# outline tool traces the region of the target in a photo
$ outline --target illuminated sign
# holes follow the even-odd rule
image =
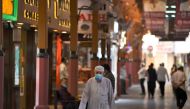
[[[20,70],[20,50],[19,45],[15,45],[15,75],[14,79],[15,77],[14,82],[15,85],[19,85],[19,76],[20,72],[19,74]]]
[[[38,13],[33,11],[28,10],[24,10],[24,18],[26,19],[35,20],[33,21],[38,21]]]
[[[59,20],[59,26],[66,27],[66,28],[70,28],[70,20],[62,19],[64,20]]]
[[[2,4],[3,8],[2,6],[3,10],[3,19],[5,20],[9,20],[16,21],[17,20],[17,16],[18,10],[17,12],[18,8],[18,0],[4,0],[2,1],[3,5]]]
[[[52,16],[48,16],[48,24],[50,28],[62,28],[62,27],[66,28],[70,28],[70,21],[69,19],[65,17],[65,13],[69,13],[70,9],[70,0],[47,0],[48,10],[48,15],[54,15]],[[23,13],[23,17],[25,21],[31,24],[32,24],[36,25],[38,21],[39,17],[38,10],[38,4],[39,6],[38,0],[24,0],[24,4],[26,8],[24,9]],[[52,14],[50,13],[53,12]],[[69,16],[68,14],[67,16]]]

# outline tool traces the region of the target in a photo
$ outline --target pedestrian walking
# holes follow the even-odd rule
[[[67,87],[66,87],[62,85],[61,85],[58,91],[57,89],[55,92],[54,107],[54,109],[58,109],[57,106],[57,105],[59,101],[62,105],[62,109],[78,109],[78,104],[79,106],[78,100],[74,97],[68,92]]]
[[[62,61],[60,65],[60,70],[59,68],[60,72],[60,77],[61,85],[65,87],[67,87],[68,83],[67,85],[68,77],[68,72],[66,64],[66,61],[64,57],[63,56]]]
[[[176,64],[172,64],[174,65],[172,66],[170,76],[172,77],[173,74],[177,71],[177,67]],[[175,90],[172,84],[172,89],[174,97],[175,95]]]
[[[127,77],[126,66],[125,62],[121,62],[120,75],[121,89],[121,94],[126,94],[126,79]]]
[[[166,77],[167,77],[168,82],[169,80],[169,76],[167,70],[164,66],[164,62],[163,64],[162,62],[157,70],[157,80],[159,84],[161,96],[163,98],[165,93],[165,89]]]
[[[177,71],[177,67],[176,64],[172,64],[174,65],[172,66],[170,76],[172,77],[173,74]],[[172,84],[172,89],[174,97],[175,95],[175,90]]]
[[[104,64],[102,65],[104,68],[104,77],[108,78],[111,82],[113,90],[114,92],[115,86],[115,78],[112,72],[111,71],[110,66],[108,64]]]
[[[177,70],[177,68],[176,64],[173,64],[173,65],[171,69],[171,75],[170,73],[171,77]]]
[[[182,66],[180,67],[179,67],[177,71],[172,75],[172,84],[174,88],[176,97],[176,101],[178,102],[176,102],[178,109],[182,109],[184,106],[187,100],[187,95],[185,86],[186,78],[184,71]]]
[[[144,64],[141,64],[141,67],[139,71],[138,72],[138,77],[140,82],[141,90],[141,95],[145,95],[145,88],[144,83],[146,75],[146,69]]]
[[[79,107],[79,109],[111,109],[112,107],[113,93],[112,84],[111,86],[111,81],[107,78],[103,77],[104,69],[104,67],[102,66],[96,66],[94,72],[95,70],[95,77],[90,78],[87,82],[85,88],[84,88],[81,100]]]
[[[154,98],[154,96],[156,85],[157,76],[156,71],[154,68],[154,64],[152,62],[149,66],[149,67],[147,71],[148,75],[148,94],[149,98],[152,97],[150,98]]]

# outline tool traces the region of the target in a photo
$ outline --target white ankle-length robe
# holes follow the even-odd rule
[[[95,79],[95,77],[93,77],[89,79],[86,84],[85,88],[84,88],[81,100],[79,107],[79,109],[86,109],[86,105],[87,107],[87,109],[111,109],[112,102],[113,98],[113,89],[111,83],[112,82],[108,79],[104,77],[102,78],[101,82],[97,82]],[[88,103],[88,107],[86,104]]]

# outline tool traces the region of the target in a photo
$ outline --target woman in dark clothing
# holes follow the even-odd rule
[[[152,62],[149,66],[147,73],[148,71],[148,93],[149,99],[152,95],[152,98],[154,98],[154,96],[156,85],[157,76],[156,71],[153,67],[154,66]]]

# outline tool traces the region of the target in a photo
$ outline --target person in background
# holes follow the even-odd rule
[[[62,109],[78,109],[78,105],[79,103],[75,97],[74,97],[68,92],[67,87],[66,88],[64,84],[64,87],[62,83],[60,87],[58,91],[57,89],[55,93],[54,105],[54,109],[58,109],[57,106],[58,102],[61,102],[62,106]]]
[[[164,66],[164,62],[163,64],[162,62],[157,70],[157,80],[159,84],[160,88],[161,97],[164,97],[165,88],[166,76],[168,81],[169,81],[169,76],[167,70]]]
[[[104,67],[102,66],[96,66],[94,70],[95,74],[95,77],[90,78],[87,82],[83,91],[82,97],[81,100],[79,107],[79,109],[111,109],[112,107],[113,93],[112,84],[111,86],[111,81],[107,78],[103,77],[104,69]],[[88,102],[88,106],[87,104]]]
[[[60,85],[59,89],[56,90],[55,93],[54,105],[54,109],[57,109],[57,106],[58,102],[61,102],[62,106],[62,109],[74,109],[78,108],[78,104],[80,104],[76,101],[78,100],[70,94],[67,89],[68,83],[68,73],[67,69],[66,62],[65,58],[63,57],[61,61],[62,61],[60,65]]]
[[[176,64],[172,64],[174,65],[172,66],[170,75],[172,76],[177,70],[177,68]]]
[[[62,105],[62,109],[76,109],[78,108],[78,104],[80,104],[76,101],[78,100],[70,94],[67,89],[67,86],[68,82],[66,78],[66,80],[64,79],[61,80],[65,82],[61,82],[62,84],[60,86],[59,90],[56,90],[54,104],[54,109],[58,109],[57,106],[58,102],[61,102]]]
[[[126,78],[127,74],[126,71],[126,67],[125,62],[121,62],[120,75],[121,89],[121,94],[126,94]]]
[[[177,71],[173,74],[171,78],[172,82],[172,86],[174,87],[176,97],[177,105],[178,109],[182,109],[184,106],[187,100],[187,95],[185,87],[186,78],[185,74],[183,70],[183,69],[182,65],[181,67],[179,67]]]
[[[151,98],[149,97],[154,98],[154,96],[156,85],[157,76],[156,71],[154,68],[154,64],[152,62],[149,66],[149,67],[147,71],[148,75],[148,97]]]
[[[143,64],[141,64],[141,67],[139,71],[138,70],[138,75],[140,83],[141,89],[141,95],[145,95],[145,89],[144,84],[146,73],[145,65]]]
[[[63,56],[62,61],[60,65],[60,77],[61,85],[67,87],[68,76],[68,72],[66,64],[66,61],[64,57]]]
[[[174,65],[172,66],[170,76],[172,77],[173,74],[177,71],[177,67],[176,64],[172,64]],[[172,87],[174,97],[175,95],[175,90],[173,86]]]
[[[104,68],[104,77],[108,78],[111,82],[113,88],[113,92],[115,88],[115,78],[112,72],[111,71],[110,66],[108,64],[104,64],[102,65]]]

